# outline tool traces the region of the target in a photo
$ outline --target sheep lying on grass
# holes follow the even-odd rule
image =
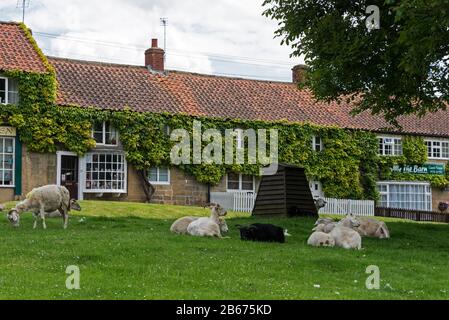
[[[336,246],[342,247],[346,249],[361,249],[361,237],[358,232],[353,230],[361,225],[355,217],[351,216],[347,216],[342,220],[337,223],[336,222],[322,223],[318,224],[313,230],[316,232],[313,233],[318,233],[317,237],[318,241],[324,236],[320,233],[325,233],[329,235],[334,241]],[[319,222],[326,222],[324,219]],[[314,240],[315,238],[311,239]]]
[[[224,226],[225,222],[219,218],[226,215],[227,211],[222,207],[218,204],[210,204],[211,212],[210,217],[204,217],[196,219],[189,224],[187,228],[187,233],[194,236],[204,236],[217,237],[222,238],[220,224],[223,224],[223,228],[227,229],[227,224],[225,228]]]
[[[369,237],[373,237],[381,239],[390,238],[390,233],[385,222],[376,220],[374,219],[360,219],[360,225],[357,229],[360,235]]]
[[[23,212],[29,211],[33,213],[35,220],[33,228],[37,228],[37,221],[40,216],[42,220],[44,230],[46,227],[45,218],[46,214],[51,213],[57,210],[62,214],[64,229],[66,229],[68,224],[68,213],[71,209],[80,211],[81,209],[76,200],[70,198],[70,193],[64,186],[48,185],[42,187],[33,189],[30,193],[28,193],[25,200],[17,204],[14,208],[10,210],[7,216],[10,221],[14,226],[18,227],[20,223],[20,214]]]
[[[288,232],[288,230],[281,227],[269,224],[254,223],[248,226],[243,226],[237,225],[238,229],[239,229],[240,233],[241,240],[257,241],[266,242],[274,242],[285,243],[285,237],[290,235]]]
[[[307,244],[311,246],[335,247],[335,241],[333,237],[327,233],[317,231],[313,233],[312,233],[308,240],[307,239]]]
[[[174,222],[169,230],[173,233],[180,234],[188,234],[187,229],[190,223],[200,218],[198,217],[189,216],[178,219]],[[228,227],[226,222],[224,218],[220,217],[219,218],[219,224],[220,230],[222,234],[228,232]]]

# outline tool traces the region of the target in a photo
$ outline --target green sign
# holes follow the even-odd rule
[[[401,173],[422,174],[443,175],[445,174],[445,165],[443,164],[425,164],[423,165],[394,165],[392,169],[393,174],[394,173]]]

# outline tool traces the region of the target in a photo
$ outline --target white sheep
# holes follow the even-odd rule
[[[315,222],[315,226],[319,225],[320,224],[327,224],[337,222],[332,218],[320,218]]]
[[[365,218],[363,219],[359,219],[361,225],[357,227],[356,231],[358,231],[361,236],[373,237],[381,239],[388,238],[390,238],[390,234],[386,224],[385,223],[385,222],[369,218]]]
[[[217,237],[222,238],[220,227],[220,217],[221,217],[227,214],[226,210],[218,204],[211,204],[211,209],[212,209],[210,217],[205,217],[197,219],[190,223],[187,228],[187,233],[194,236],[204,236]]]
[[[342,247],[346,249],[356,249],[360,250],[362,247],[360,234],[354,230],[350,228],[337,224],[329,234],[335,241],[335,245]]]
[[[323,223],[319,224],[311,230],[319,232],[330,233],[334,228],[337,224],[336,222],[331,222],[333,223]]]
[[[68,224],[68,213],[71,209],[76,210],[82,210],[76,200],[70,198],[70,193],[64,186],[48,185],[42,187],[33,189],[32,191],[28,193],[25,200],[19,203],[12,209],[8,212],[8,218],[14,226],[19,226],[20,220],[20,214],[23,212],[29,211],[33,213],[35,220],[33,228],[37,228],[37,222],[38,218],[42,218],[43,228],[46,230],[45,215],[51,213],[57,210],[61,213],[64,223],[64,229],[66,229]]]
[[[307,244],[311,246],[335,247],[335,241],[333,237],[329,234],[323,232],[315,231],[317,232],[313,232],[307,241]]]
[[[187,216],[179,219],[174,222],[169,230],[173,233],[180,234],[187,234],[187,229],[190,223],[198,219],[199,219],[199,217]],[[219,225],[221,233],[227,233],[229,230],[226,221],[221,217],[219,217]]]

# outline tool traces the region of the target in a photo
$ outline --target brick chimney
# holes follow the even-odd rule
[[[158,40],[153,38],[151,44],[151,48],[147,49],[145,52],[145,66],[151,70],[157,72],[164,72],[164,50],[158,47]]]
[[[303,83],[304,83],[306,74],[308,70],[308,69],[307,65],[301,64],[297,65],[292,68],[292,79],[293,83],[298,83],[296,84]]]

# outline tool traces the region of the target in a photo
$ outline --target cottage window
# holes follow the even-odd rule
[[[382,207],[416,210],[422,210],[431,211],[432,207],[432,197],[430,183],[410,182],[380,182],[377,184],[380,197],[379,205]]]
[[[323,142],[321,137],[317,136],[313,136],[312,139],[312,149],[317,152],[321,152],[324,148]]]
[[[149,180],[150,183],[158,185],[166,184],[166,185],[170,184],[170,170],[166,167],[153,167],[151,168],[150,168],[148,176]]]
[[[118,153],[94,152],[86,155],[85,166],[85,192],[90,192],[101,193],[105,192],[118,193],[122,193],[126,192],[126,183],[127,175],[125,155]]]
[[[400,138],[388,137],[379,137],[379,155],[388,156],[398,156],[402,155],[403,152],[402,147],[402,139]]]
[[[228,173],[227,176],[227,187],[228,191],[249,191],[253,192],[255,188],[255,180],[254,176],[234,173]]]
[[[0,104],[18,104],[19,100],[18,88],[18,84],[17,80],[9,78],[1,77],[0,78]]]
[[[98,145],[109,146],[116,146],[118,143],[118,133],[115,128],[114,128],[110,122],[103,122],[99,123],[94,123],[92,132],[92,136]]]
[[[428,158],[435,159],[449,159],[449,141],[435,140],[425,140],[425,143],[427,147],[428,157]]]
[[[13,187],[14,185],[15,155],[15,139],[8,137],[0,137],[0,187]]]

